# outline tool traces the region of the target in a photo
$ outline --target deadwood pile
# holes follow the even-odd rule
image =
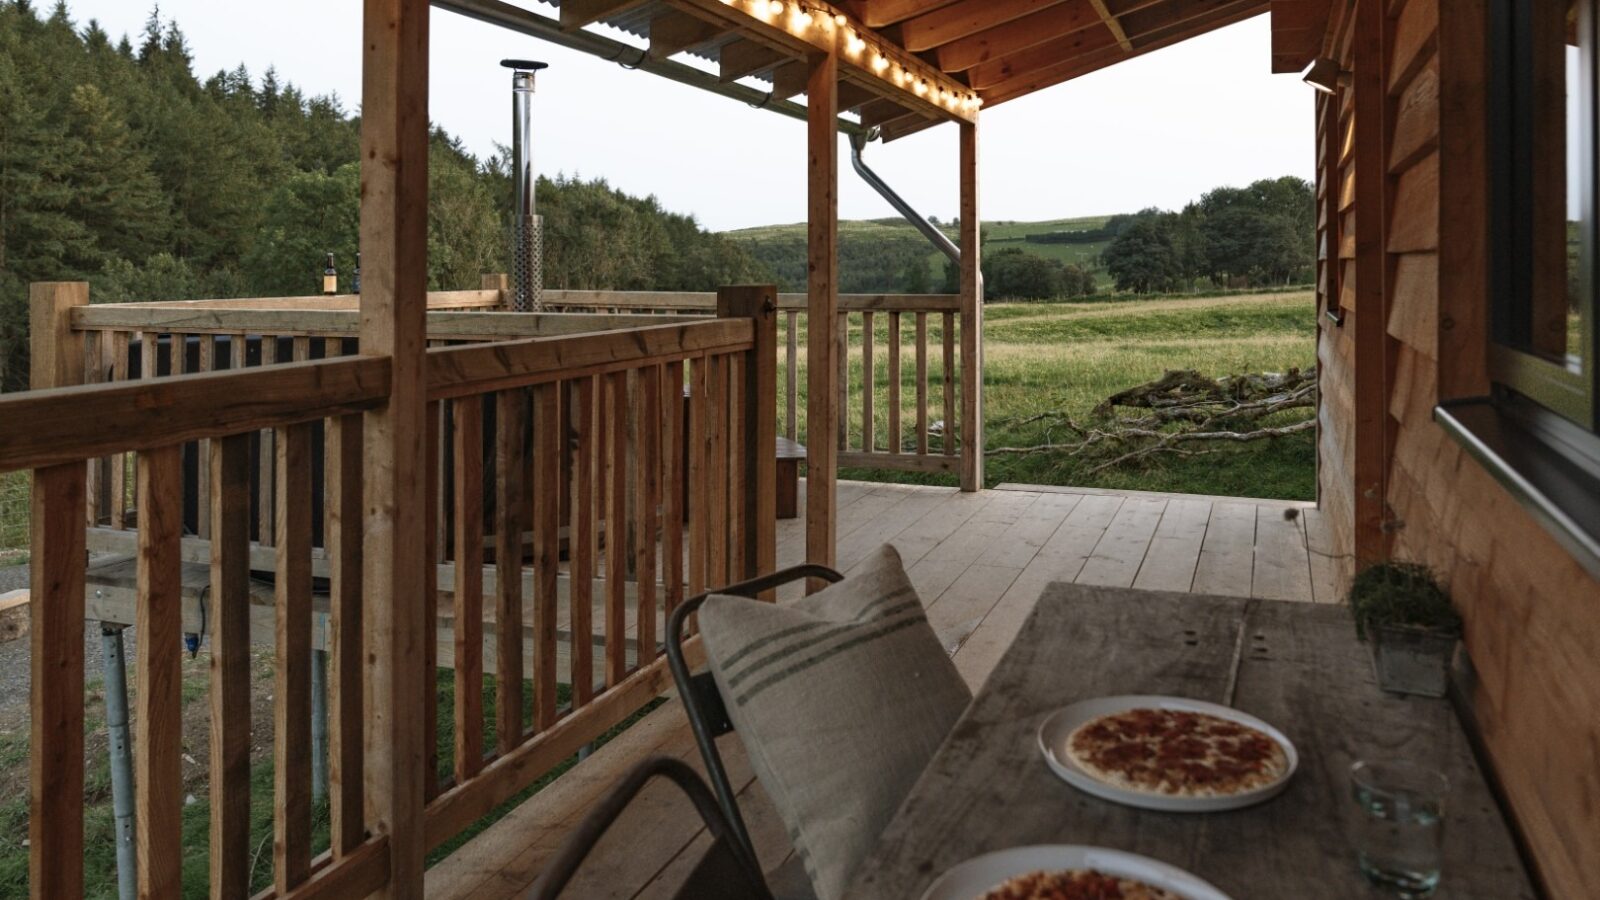
[[[1219,452],[1235,445],[1275,439],[1315,429],[1317,419],[1283,415],[1293,410],[1316,409],[1316,369],[1292,369],[1287,372],[1234,375],[1213,379],[1193,370],[1168,370],[1161,378],[1111,395],[1081,421],[1064,410],[1054,410],[1007,422],[1006,426],[1021,427],[1044,423],[1045,441],[1027,446],[990,448],[986,455],[1063,454],[1094,462],[1087,475],[1162,456],[1189,457]]]

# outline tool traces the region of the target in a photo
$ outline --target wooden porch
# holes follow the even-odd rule
[[[898,548],[935,627],[969,685],[976,689],[993,669],[1048,582],[1057,581],[1324,603],[1337,602],[1325,523],[1313,503],[1012,485],[978,494],[951,488],[857,482],[839,482],[839,566],[847,571],[885,541]],[[427,894],[438,899],[521,897],[572,828],[633,763],[651,754],[669,754],[698,768],[702,765],[681,707],[668,701],[428,872]],[[651,788],[605,839],[572,887],[574,896],[602,898],[668,897],[709,840],[682,794]],[[763,864],[772,873],[787,862],[792,847],[775,810],[752,773],[738,737],[720,742]],[[804,519],[778,525],[778,562],[781,567],[803,560]]]

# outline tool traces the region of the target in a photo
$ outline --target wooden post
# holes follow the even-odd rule
[[[365,414],[363,590],[367,669],[364,688],[367,723],[364,774],[368,831],[388,838],[388,872],[377,896],[397,900],[422,897],[426,849],[424,805],[425,715],[425,644],[433,640],[425,614],[424,582],[435,574],[426,570],[426,397],[425,348],[427,265],[429,0],[365,0],[363,20],[363,82],[361,136],[361,249],[365,266],[361,306],[360,353],[391,359],[387,403]]]
[[[837,389],[836,329],[838,316],[837,201],[838,142],[837,123],[838,59],[833,53],[814,53],[809,59],[808,100],[808,352],[806,559],[815,564],[834,566],[836,558],[836,435],[841,421]],[[820,583],[812,583],[811,590],[821,589]]]
[[[85,531],[86,476],[83,463],[68,463],[34,471],[31,498],[30,587],[31,720],[29,853],[31,895],[36,898],[77,897],[83,894],[84,699]],[[86,283],[37,283],[30,286],[30,387],[35,390],[83,383],[84,368],[83,343],[71,341],[70,308],[87,303],[88,287]]]
[[[1485,0],[1452,0],[1450,14],[1440,18],[1438,35],[1440,70],[1440,136],[1438,335],[1437,390],[1439,400],[1486,396],[1489,390],[1486,330],[1489,322],[1490,197],[1484,187],[1489,181],[1489,114],[1483,99],[1488,95],[1490,53],[1486,46],[1490,33]]]
[[[960,479],[962,492],[980,491],[984,485],[983,366],[982,340],[983,308],[980,244],[977,124],[959,123],[960,163],[960,275],[961,305],[960,318],[961,444]]]
[[[1355,308],[1346,312],[1354,321],[1354,553],[1358,569],[1387,557],[1389,540],[1384,528],[1387,475],[1386,435],[1388,423],[1386,282],[1388,275],[1385,204],[1388,177],[1386,164],[1385,109],[1387,100],[1384,52],[1385,4],[1366,0],[1355,7],[1353,61],[1355,137],[1353,155],[1356,177],[1355,220]]]
[[[482,274],[480,284],[481,289],[498,291],[500,295],[496,305],[496,309],[509,310],[508,294],[510,289],[509,280],[509,274]]]
[[[735,538],[743,543],[744,571],[734,573],[738,581],[770,573],[776,570],[776,457],[777,423],[776,419],[777,291],[775,285],[725,287],[718,291],[717,310],[718,317],[747,317],[753,321],[754,344],[742,369],[745,378],[740,390],[744,408],[735,414],[742,417],[740,429],[743,435],[743,463],[742,532]]]

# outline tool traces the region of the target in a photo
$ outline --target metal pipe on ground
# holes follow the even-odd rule
[[[129,717],[128,695],[123,637],[124,625],[101,623],[101,636],[107,725],[109,742],[108,751],[112,791],[118,880],[118,895],[121,900],[135,900],[137,892],[135,840],[135,804]]]

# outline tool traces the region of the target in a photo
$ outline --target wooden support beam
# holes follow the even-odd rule
[[[426,849],[424,825],[425,693],[433,688],[426,678],[424,646],[428,641],[424,588],[427,577],[426,467],[427,403],[425,359],[427,278],[429,0],[365,0],[363,23],[363,81],[361,135],[361,248],[365,264],[360,341],[362,356],[389,358],[386,403],[365,415],[363,590],[367,712],[364,769],[368,832],[388,838],[388,871],[379,896],[388,900],[421,900]]]
[[[649,23],[649,54],[652,58],[663,59],[682,52],[704,46],[729,33],[726,27],[718,23],[713,23],[683,12],[669,11],[653,17]]]
[[[808,89],[808,352],[806,558],[810,563],[833,566],[836,559],[836,445],[833,438],[840,421],[836,387],[836,334],[838,314],[838,138],[836,128],[839,67],[835,54],[817,53],[811,57]]]
[[[575,30],[592,23],[619,15],[642,5],[647,0],[565,0],[559,4],[560,25],[563,30]]]
[[[780,65],[772,71],[773,86],[772,94],[775,99],[790,99],[804,92],[809,78],[809,67],[805,61],[795,60]]]
[[[1296,73],[1305,69],[1321,52],[1328,28],[1332,4],[1332,0],[1272,0],[1271,9],[1272,73]]]
[[[1106,7],[1105,0],[1089,0],[1092,6],[1119,45],[1126,52],[1131,52],[1134,48],[1119,19]]]
[[[991,26],[940,44],[936,51],[940,68],[947,72],[965,71],[981,63],[1005,57],[1036,45],[1082,31],[1103,29],[1103,20],[1091,0],[1067,0],[1066,2],[1047,5],[1014,17],[998,17]],[[1115,15],[1126,16],[1169,0],[1132,0],[1119,5]],[[995,6],[1005,9],[1021,0],[1003,0]]]
[[[1353,318],[1354,344],[1354,552],[1357,570],[1388,558],[1391,539],[1385,528],[1387,499],[1389,399],[1387,366],[1388,270],[1386,201],[1388,190],[1386,123],[1387,90],[1385,41],[1386,12],[1383,4],[1362,1],[1355,9],[1352,55],[1355,139],[1352,159],[1355,172],[1355,308],[1346,311],[1347,319]]]
[[[738,390],[743,404],[734,414],[743,437],[742,459],[734,461],[743,471],[743,494],[732,501],[741,506],[743,528],[733,538],[742,545],[738,555],[745,567],[733,575],[740,581],[776,571],[776,459],[767,448],[775,445],[777,434],[776,414],[777,294],[775,285],[725,287],[718,294],[719,317],[747,317],[754,323],[754,344],[742,369],[744,379]]]
[[[1063,4],[1063,0],[962,0],[956,3],[921,14],[899,25],[901,40],[907,50],[920,53],[996,27],[1039,11]],[[1071,0],[1067,5],[1084,5],[1089,0]]]
[[[748,39],[741,38],[722,46],[719,56],[719,80],[725,83],[768,71],[789,60],[789,56],[761,43]]]
[[[960,234],[961,257],[960,264],[961,309],[960,315],[961,445],[961,490],[967,492],[979,491],[984,487],[983,368],[983,288],[981,270],[978,143],[977,123],[961,123],[959,128]]]
[[[959,0],[864,0],[861,4],[860,17],[864,24],[873,28],[880,28],[898,23],[918,15],[952,5]]]
[[[1258,0],[1229,0],[1219,4],[1212,0],[1205,0],[1211,10],[1199,17],[1151,31],[1136,31],[1131,23],[1125,25],[1135,46],[1132,53],[1126,53],[1113,41],[1106,40],[1096,49],[1063,57],[1053,54],[1047,49],[1054,44],[1039,45],[1011,59],[1012,70],[990,71],[985,77],[992,80],[979,87],[986,108],[1098,70],[1113,64],[1181,42],[1201,33],[1248,19],[1267,11],[1267,4]]]
[[[30,695],[29,880],[32,898],[79,897],[83,895],[84,701],[84,619],[86,474],[83,462],[69,461],[33,471],[30,499],[30,582],[33,601],[29,606],[31,677]],[[30,384],[35,389],[82,383],[84,374],[84,342],[70,340],[70,308],[88,301],[88,286],[84,283],[33,284],[30,289]]]

